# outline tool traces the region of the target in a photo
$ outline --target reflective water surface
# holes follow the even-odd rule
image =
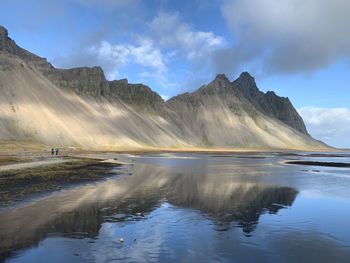
[[[112,262],[116,261],[131,262],[350,262],[350,168],[324,167],[286,164],[285,161],[295,160],[350,163],[350,155],[287,154],[277,153],[242,154],[154,154],[139,156],[108,154],[105,158],[116,158],[125,163],[123,173],[102,181],[60,191],[29,201],[19,202],[16,206],[3,208],[0,212],[0,259],[9,262]]]

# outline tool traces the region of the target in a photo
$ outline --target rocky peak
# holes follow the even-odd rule
[[[2,26],[0,26],[0,51],[3,51],[16,56],[20,58],[24,61],[34,66],[38,69],[44,71],[52,69],[54,67],[49,63],[48,63],[46,59],[38,56],[18,46],[15,42],[15,41],[8,37],[8,32],[6,28]]]
[[[6,28],[0,25],[0,35],[1,39],[5,39],[8,38],[8,32]]]
[[[226,75],[224,74],[217,74],[215,78],[215,80],[221,80],[228,81],[228,79]]]
[[[229,84],[230,82],[226,75],[224,74],[220,74],[216,75],[216,76],[213,82],[214,83]]]
[[[255,82],[255,79],[254,78],[249,72],[245,71],[241,73],[239,77],[239,79],[243,79],[253,81]]]
[[[209,91],[210,93],[225,89],[230,88],[232,87],[231,83],[225,74],[218,74],[212,82],[211,82],[207,85],[205,85],[198,90],[201,91]]]
[[[16,47],[17,47],[14,41],[8,37],[8,32],[6,28],[2,26],[0,26],[0,49],[1,51],[5,51],[11,53],[16,53]]]
[[[256,84],[255,79],[247,72],[243,72],[238,79],[237,79],[232,83],[244,96],[259,111],[272,117],[278,119],[289,126],[305,134],[308,134],[304,123],[302,119],[291,103],[288,98],[277,96],[274,91],[269,91],[265,93],[261,92],[258,88]]]
[[[242,72],[239,77],[239,78],[234,81],[233,84],[244,94],[249,94],[250,96],[254,96],[258,94],[260,92],[258,88],[257,87],[254,77],[253,77],[247,72]]]

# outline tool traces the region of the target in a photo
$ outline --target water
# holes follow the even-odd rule
[[[255,154],[155,154],[139,156],[121,155],[109,155],[105,158],[117,158],[125,163],[124,174],[113,177],[104,181],[68,189],[5,209],[0,212],[0,257],[6,262],[223,262],[350,262],[350,168],[340,168],[284,164],[289,160],[305,160],[335,162],[350,162],[350,155],[339,156],[325,155],[317,156],[306,154],[259,153]]]

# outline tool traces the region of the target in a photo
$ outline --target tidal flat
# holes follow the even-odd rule
[[[281,153],[275,152],[249,153],[146,153],[137,155],[123,154],[94,154],[87,158],[73,158],[69,161],[51,165],[1,172],[1,190],[6,189],[8,195],[0,194],[0,260],[7,262],[128,262],[348,262],[350,255],[350,169],[346,167],[314,166],[315,163],[350,163],[350,153]],[[34,187],[35,191],[30,192],[12,191],[18,188],[23,189]],[[99,162],[102,160],[118,160],[115,162]],[[53,184],[59,187],[49,187]]]
[[[98,159],[88,158],[66,157],[49,158],[47,157],[28,157],[30,158],[11,157],[7,158],[3,157],[2,160],[5,165],[0,166],[0,204],[10,204],[19,200],[23,200],[36,194],[41,195],[48,192],[60,190],[72,185],[92,181],[97,181],[103,178],[116,174],[113,168],[119,167],[119,164],[104,162]]]

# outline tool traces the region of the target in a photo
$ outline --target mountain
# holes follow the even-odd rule
[[[166,102],[146,85],[140,84],[130,84],[127,79],[107,81],[101,67],[84,67],[68,69],[57,69],[46,60],[20,47],[9,37],[6,29],[0,26],[0,90],[2,95],[0,99],[0,140],[16,140],[36,142],[51,145],[74,146],[96,149],[125,149],[168,148],[181,149],[204,148],[288,149],[306,149],[311,150],[328,148],[324,144],[310,137],[301,118],[287,98],[281,98],[271,92],[263,93],[258,90],[253,77],[243,72],[238,79],[232,82],[224,75],[219,75],[210,83],[191,93],[185,93],[174,97]]]
[[[260,148],[264,147],[277,148],[294,148],[320,145],[320,143],[313,140],[309,135],[302,133],[279,120],[268,115],[262,110],[254,106],[241,90],[236,87],[235,83],[230,82],[225,75],[220,74],[210,83],[201,87],[196,92],[182,94],[172,98],[167,103],[170,108],[177,112],[179,117],[183,123],[195,136],[197,144],[207,147],[210,146],[248,148]],[[236,81],[242,83],[241,77]]]
[[[293,106],[289,99],[277,96],[273,91],[269,91],[266,93],[261,92],[257,87],[255,80],[249,73],[243,72],[237,80],[232,83],[236,88],[240,90],[249,101],[249,102],[253,104],[256,109],[267,115],[271,117],[276,118],[284,123],[297,130],[305,134],[308,134],[304,123],[302,119],[298,113]]]

